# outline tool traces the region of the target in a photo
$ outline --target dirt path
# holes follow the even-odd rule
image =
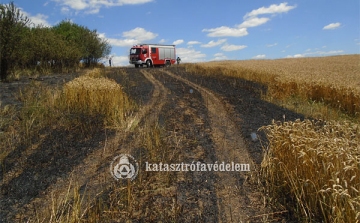
[[[164,85],[154,78],[153,75],[144,70],[141,70],[141,72],[144,76],[147,79],[153,84],[154,88],[153,95],[152,93],[152,98],[149,103],[142,107],[140,111],[135,115],[135,117],[130,120],[126,129],[126,131],[128,131],[133,128],[142,120],[143,120],[146,115],[148,115],[147,119],[149,123],[150,122],[155,122],[158,117],[161,110],[161,109],[166,101],[166,96],[169,92],[167,88],[164,87]]]
[[[134,156],[137,160],[141,159],[139,175],[132,184],[133,189],[131,210],[124,208],[123,192],[116,207],[120,214],[115,222],[125,222],[130,220],[134,222],[264,222],[271,211],[265,207],[263,195],[252,181],[256,179],[256,167],[262,160],[250,152],[256,150],[256,154],[262,153],[254,146],[260,143],[244,141],[241,122],[237,116],[243,113],[242,109],[235,111],[233,105],[228,102],[227,98],[219,97],[219,92],[190,78],[184,70],[162,69],[128,69],[110,70],[108,76],[124,87],[127,94],[139,104],[139,110],[130,117],[123,129],[100,129],[87,139],[80,139],[70,131],[66,132],[59,130],[47,132],[32,148],[17,148],[18,152],[6,159],[8,166],[1,181],[2,191],[0,198],[1,205],[0,222],[9,222],[41,219],[42,211],[50,208],[53,202],[58,202],[67,195],[70,183],[72,188],[79,188],[79,192],[83,197],[83,204],[91,206],[96,198],[113,194],[115,190],[122,190],[127,185],[113,179],[109,171],[109,166],[115,156],[126,153]],[[250,171],[232,171],[226,172],[214,171],[146,172],[144,165],[145,160],[157,162],[180,163],[201,162],[211,164],[232,163],[244,164],[243,170],[249,167]],[[245,100],[246,96],[236,96],[238,100]],[[21,165],[9,165],[17,161],[22,161]],[[18,171],[21,175],[11,174]],[[211,83],[219,84],[216,80]],[[221,86],[226,88],[226,83]],[[30,150],[31,154],[24,151]],[[157,144],[161,147],[152,146]]]
[[[243,164],[249,164],[250,168],[250,172],[218,172],[217,176],[218,178],[216,185],[217,202],[219,210],[219,222],[245,222],[249,220],[249,218],[264,212],[261,207],[261,194],[252,190],[250,185],[246,182],[254,170],[255,166],[247,151],[239,129],[232,120],[227,110],[229,109],[224,106],[221,100],[214,95],[211,91],[187,80],[168,71],[163,71],[168,75],[192,87],[200,92],[205,101],[209,113],[212,139],[215,145],[216,156],[216,160],[218,163],[225,162],[231,162]]]

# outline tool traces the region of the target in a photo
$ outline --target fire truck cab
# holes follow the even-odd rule
[[[137,69],[140,66],[146,65],[147,67],[160,66],[170,66],[176,62],[175,45],[171,45],[149,44],[140,44],[134,46],[130,49],[129,60],[129,64],[134,64]]]

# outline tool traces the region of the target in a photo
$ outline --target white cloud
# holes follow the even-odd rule
[[[259,54],[261,55],[257,55],[252,58],[254,59],[262,59],[266,58],[266,55],[264,54]]]
[[[305,55],[303,54],[296,54],[292,57],[297,58],[305,57]]]
[[[199,51],[193,50],[195,49],[183,48],[177,48],[176,51],[177,56],[179,56],[180,57],[182,62],[197,62],[204,61],[206,56],[206,54],[204,54]]]
[[[105,66],[109,66],[109,58],[111,58],[111,62],[113,67],[124,66],[129,66],[129,57],[127,56],[123,56],[109,55],[105,57],[104,57],[99,60],[99,62],[104,64]]]
[[[107,2],[111,2],[112,4],[110,6],[114,5],[115,6],[128,4],[131,5],[142,4],[151,2],[154,0],[114,0],[116,1],[110,0],[103,0],[101,1]],[[92,2],[96,2],[98,0],[92,0]]]
[[[217,46],[222,44],[226,42],[226,39],[220,39],[217,41],[211,41],[206,44],[202,44],[201,47],[203,47],[208,48]]]
[[[338,22],[336,23],[331,23],[323,27],[323,30],[335,29],[340,27],[341,25],[342,24]]]
[[[227,56],[222,53],[216,53],[215,55],[214,53],[214,58],[211,60],[224,60],[228,59]]]
[[[183,43],[185,41],[181,39],[178,40],[174,41],[173,44],[175,45],[179,45]]]
[[[189,45],[201,44],[201,42],[197,41],[190,41],[186,44]]]
[[[146,40],[150,40],[156,38],[157,36],[157,34],[147,31],[144,28],[138,27],[132,30],[123,32],[123,37],[135,39],[142,41]]]
[[[82,0],[54,0],[54,1],[59,3],[63,5],[65,5],[73,9],[78,10],[83,10],[89,7],[88,3],[86,1]]]
[[[113,46],[126,47],[135,45],[139,43],[140,42],[135,39],[121,39],[105,38],[108,40],[109,44]]]
[[[289,6],[287,2],[285,2],[278,5],[274,4],[273,4],[268,7],[263,7],[253,10],[249,13],[247,13],[244,17],[244,19],[246,19],[250,17],[255,17],[259,15],[266,14],[278,14],[287,12],[297,7],[296,6]]]
[[[68,14],[70,11],[71,10],[67,7],[65,6],[61,8],[61,13],[64,14]]]
[[[287,54],[286,58],[296,58],[310,56],[324,56],[340,54],[344,53],[344,51],[342,50],[334,50],[330,51],[321,51],[307,52],[302,54],[288,55]]]
[[[273,44],[268,44],[265,46],[269,47],[273,47],[277,45],[279,43],[275,43]]]
[[[158,35],[149,31],[147,31],[143,28],[138,27],[132,30],[123,32],[122,37],[123,35],[124,39],[106,38],[104,34],[99,35],[103,38],[107,39],[110,45],[123,47],[127,47],[142,43],[153,39],[157,37]]]
[[[33,24],[34,23],[36,25],[43,25],[47,27],[48,27],[52,26],[48,23],[47,18],[48,20],[48,16],[41,14],[36,14],[35,16],[31,16],[29,17]]]
[[[154,1],[152,0],[51,0],[53,1],[77,11],[86,10],[86,13],[91,14],[93,14],[98,13],[101,7],[110,7],[126,5],[144,4],[147,3]]]
[[[28,18],[30,19],[31,24],[36,25],[34,26],[42,25],[48,27],[50,27],[51,26],[47,20],[48,18],[48,16],[41,14],[32,15],[29,13],[28,13],[21,8],[19,8],[22,14]]]
[[[321,55],[327,55],[340,54],[345,52],[342,50],[334,50],[330,51],[317,51],[312,54]]]
[[[226,26],[222,26],[220,27],[208,29],[203,29],[202,32],[209,32],[207,35],[207,36],[212,37],[222,37],[226,36],[239,37],[248,35],[247,29],[245,28],[231,28]]]
[[[267,22],[271,19],[266,17],[259,18],[258,16],[264,14],[276,14],[285,13],[297,7],[295,6],[290,6],[285,2],[278,5],[274,4],[267,7],[263,7],[253,10],[247,14],[243,17],[244,21],[240,24],[233,28],[226,26],[222,26],[214,28],[207,29],[203,29],[202,32],[208,32],[207,36],[214,37],[223,37],[227,36],[236,37],[240,37],[248,35],[247,28],[259,26]]]
[[[264,18],[252,17],[248,19],[243,22],[243,23],[238,26],[240,28],[255,27],[263,24],[269,21],[271,19],[267,18]]]
[[[220,50],[227,51],[234,51],[243,49],[247,47],[246,45],[232,45],[226,44],[220,48],[222,49]]]
[[[306,56],[303,54],[297,54],[293,55],[287,55],[286,58],[300,58]]]
[[[161,42],[161,44],[166,42],[166,40],[165,39],[161,39],[159,42],[160,44]]]
[[[112,59],[112,66],[124,66],[129,65],[129,57],[127,56],[113,56]]]
[[[100,10],[100,8],[98,7],[94,8],[93,8],[86,11],[85,14],[98,14]]]

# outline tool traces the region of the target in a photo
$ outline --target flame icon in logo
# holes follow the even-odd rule
[[[123,154],[116,156],[113,160],[111,164],[110,169],[112,175],[116,180],[123,179],[131,179],[131,180],[135,179],[138,173],[138,164],[136,160],[130,155],[126,154]]]

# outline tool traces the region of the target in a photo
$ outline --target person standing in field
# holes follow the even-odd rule
[[[176,60],[177,60],[177,64],[178,66],[181,60],[180,56],[179,58],[178,56]]]
[[[110,56],[109,61],[109,66],[111,67],[112,66],[111,62],[113,61],[111,61],[112,59]]]

